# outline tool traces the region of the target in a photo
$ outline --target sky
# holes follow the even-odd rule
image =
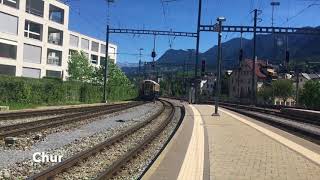
[[[105,40],[106,24],[109,20],[110,28],[148,29],[155,30],[166,30],[192,32],[196,32],[198,8],[198,0],[117,0],[108,7],[105,0],[69,0],[70,12],[69,29],[103,40]],[[272,9],[270,4],[271,0],[202,0],[202,10],[201,25],[210,25],[215,23],[217,17],[222,16],[226,18],[225,25],[253,25],[253,15],[251,12],[256,8],[262,11],[259,17],[261,20],[257,26],[271,26]],[[320,26],[320,0],[279,0],[280,6],[275,8],[274,15],[274,26],[291,27]],[[140,48],[143,48],[143,61],[152,61],[151,54],[153,47],[154,36],[148,35],[111,34],[110,41],[118,46],[118,62],[138,63],[139,59],[138,53]],[[195,38],[156,36],[156,51],[158,59],[167,49],[195,49],[196,42]],[[217,44],[217,33],[206,32],[202,32],[200,38],[200,52],[205,52],[210,48]],[[238,33],[223,33],[222,40],[224,42],[241,35]],[[244,38],[252,38],[252,34],[244,34]],[[109,18],[106,17],[109,13]]]

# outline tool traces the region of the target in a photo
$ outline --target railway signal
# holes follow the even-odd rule
[[[243,58],[243,49],[240,49],[239,56],[239,62],[242,62]]]
[[[201,72],[201,76],[204,77],[205,76],[206,66],[206,61],[204,60],[202,60]]]
[[[286,63],[288,64],[290,60],[290,52],[288,51],[286,51],[286,55],[285,60],[286,58]]]

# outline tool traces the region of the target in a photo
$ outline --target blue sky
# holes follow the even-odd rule
[[[115,0],[109,9],[110,17],[110,25],[114,28],[131,28],[165,30],[196,32],[198,0],[172,0],[168,3],[162,3],[162,0]],[[223,16],[227,18],[226,25],[252,25],[252,14],[249,13],[255,8],[261,9],[262,13],[259,17],[263,20],[257,25],[266,26],[270,26],[272,10],[270,4],[271,0],[203,0],[203,6],[201,24],[210,24],[215,23],[216,17]],[[69,23],[70,29],[102,40],[105,40],[105,26],[107,19],[107,6],[104,0],[70,0],[70,21]],[[279,0],[281,5],[275,9],[275,26],[288,26],[292,27],[315,26],[320,26],[320,1],[314,0]],[[153,48],[153,36],[140,36],[112,34],[109,41],[118,45],[118,60],[121,62],[129,62],[134,63],[138,62],[138,56],[128,54],[138,54],[138,49],[143,48],[144,60],[151,61],[150,55]],[[159,58],[168,48],[179,49],[195,49],[195,39],[163,36],[156,37],[156,50]],[[217,44],[217,33],[201,33],[200,46],[200,51],[203,52]],[[223,42],[240,35],[238,33],[223,33]],[[252,34],[243,34],[247,38],[251,38]],[[312,3],[316,4],[307,8]],[[288,17],[290,22],[285,22]]]

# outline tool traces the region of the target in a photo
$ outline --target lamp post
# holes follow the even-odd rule
[[[221,44],[222,32],[222,22],[226,21],[227,20],[223,17],[218,17],[217,19],[218,23],[219,27],[218,25],[219,30],[218,37],[218,54],[217,69],[218,67],[217,76],[217,84],[216,88],[215,103],[215,113],[212,115],[218,116],[219,99],[221,90],[221,73],[222,55],[222,48]]]

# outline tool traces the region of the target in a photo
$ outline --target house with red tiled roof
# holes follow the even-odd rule
[[[230,75],[229,88],[229,96],[232,98],[236,98],[240,97],[241,99],[245,99],[250,98],[252,91],[252,79],[253,61],[250,59],[245,59],[245,60],[241,62],[240,67],[233,70],[232,74]],[[261,60],[257,60],[255,64],[256,64],[255,77],[256,83],[256,90],[260,89],[264,83],[271,83],[272,80],[277,78],[277,74],[275,69],[270,63],[269,65],[267,61]]]

